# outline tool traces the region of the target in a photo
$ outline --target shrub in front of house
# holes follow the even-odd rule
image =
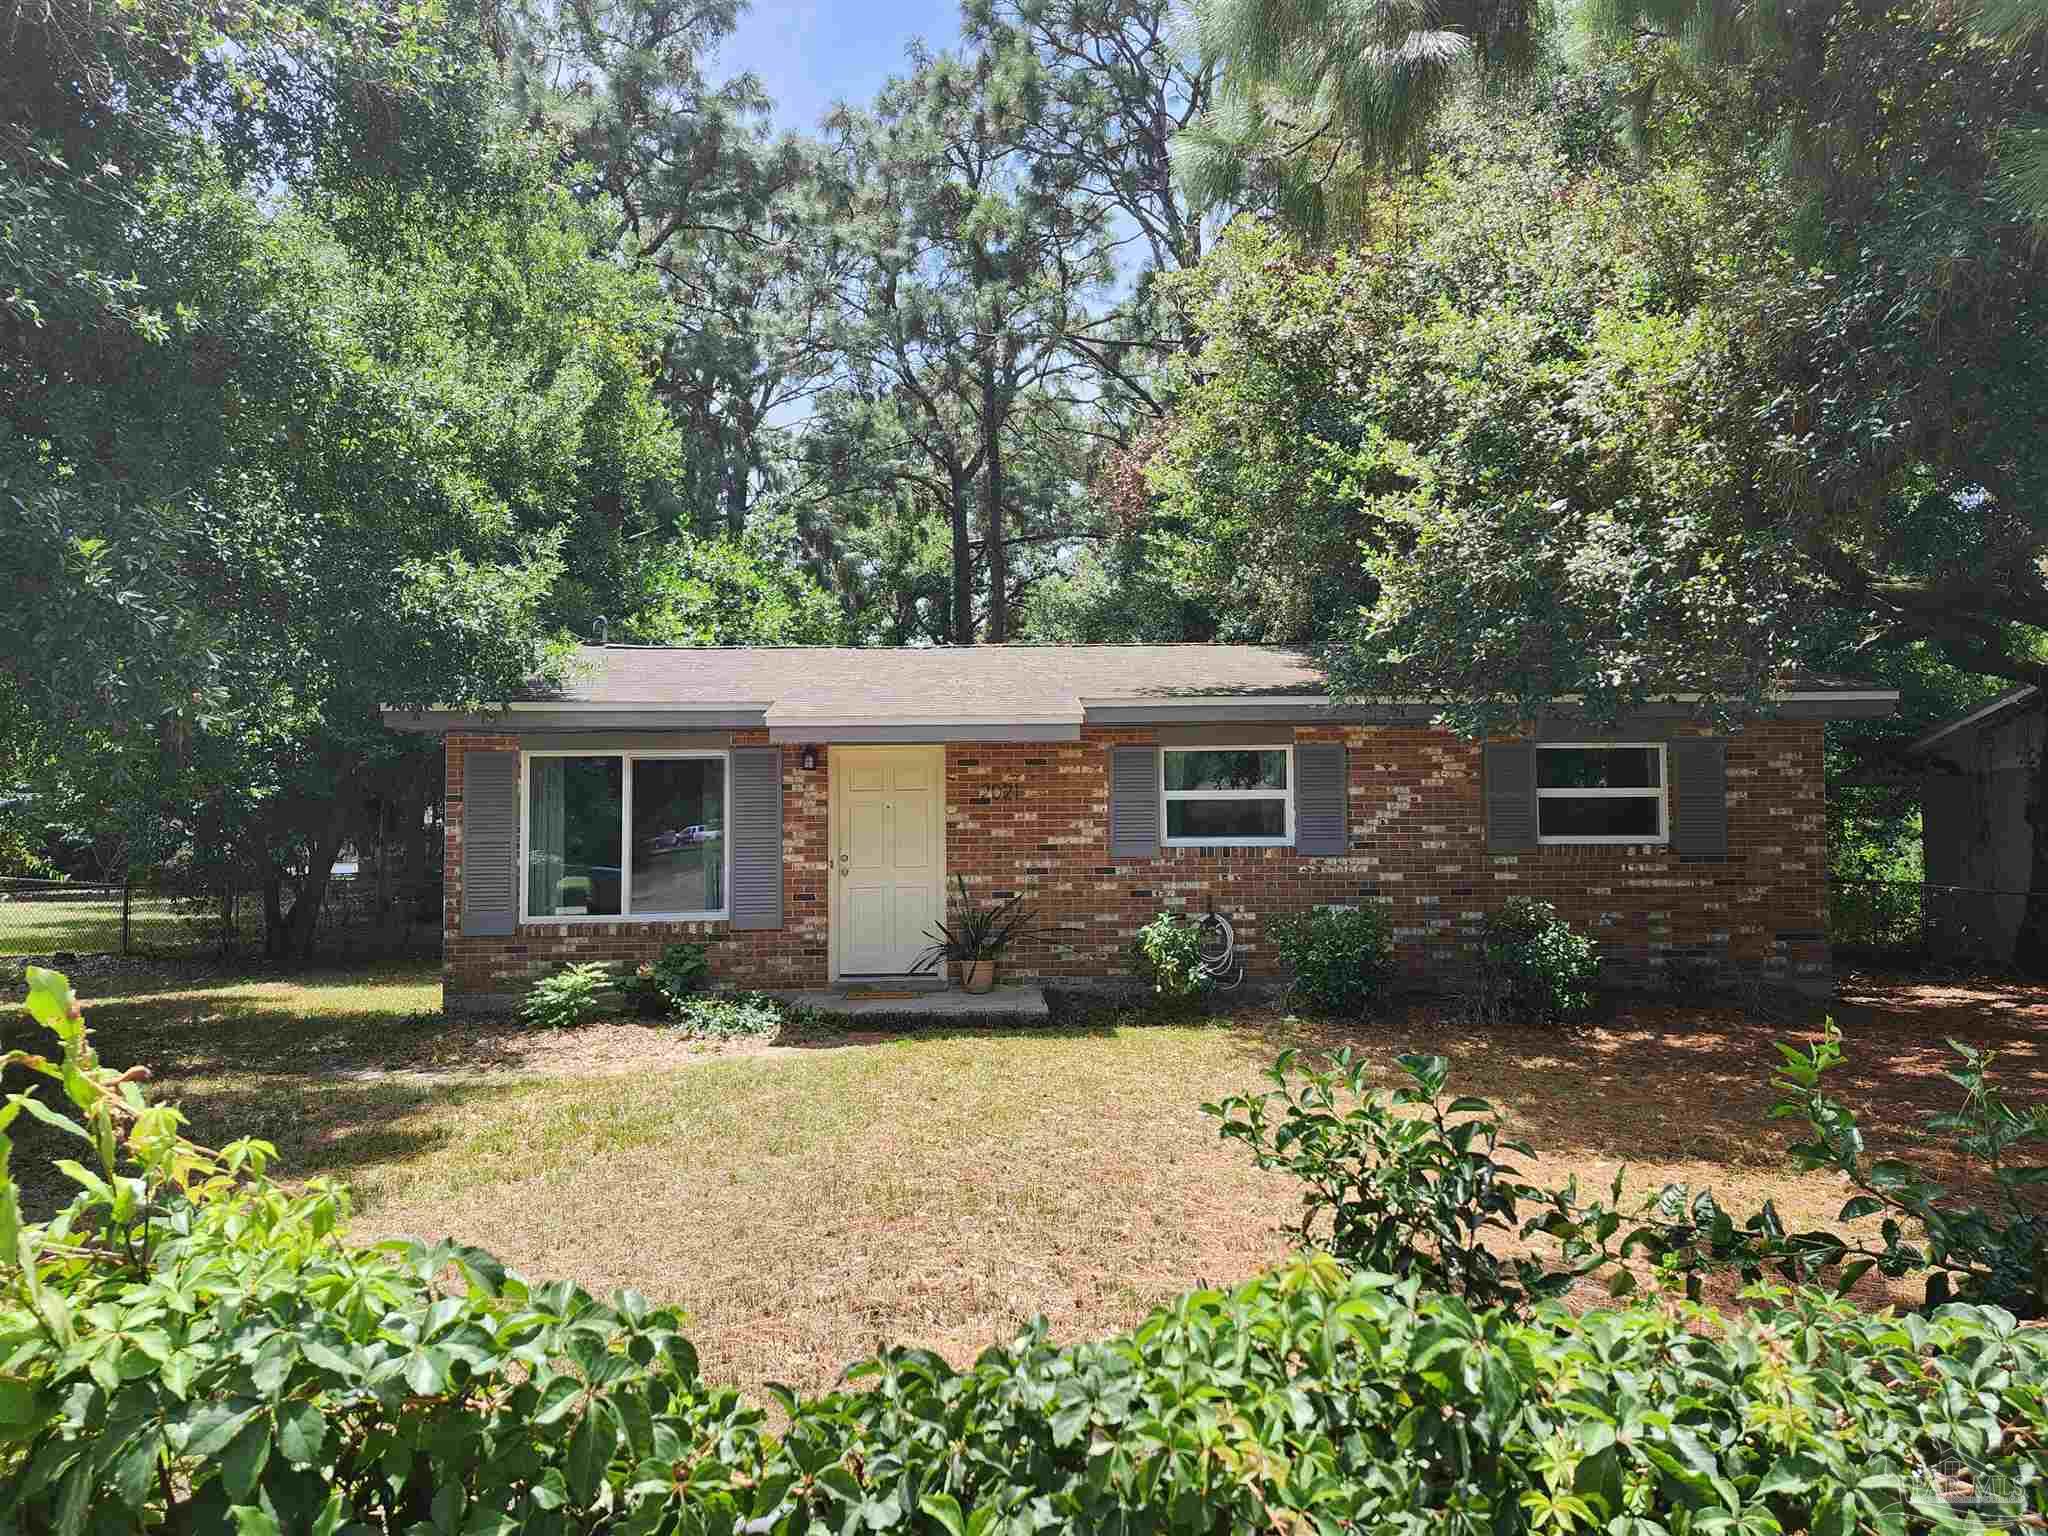
[[[1991,1307],[1952,1305],[1904,1322],[1807,1291],[1767,1293],[1735,1318],[1676,1301],[1575,1315],[1548,1303],[1521,1317],[1314,1254],[1232,1290],[1196,1290],[1164,1305],[1128,1334],[1055,1348],[1041,1321],[960,1371],[929,1351],[893,1348],[849,1370],[849,1389],[807,1397],[775,1389],[781,1429],[731,1391],[704,1384],[677,1315],[625,1292],[602,1304],[569,1284],[530,1284],[472,1248],[346,1244],[346,1197],[325,1183],[290,1190],[269,1182],[263,1143],[193,1146],[173,1107],[147,1104],[133,1075],[99,1067],[67,983],[35,972],[30,1009],[60,1037],[62,1060],[7,1056],[68,1101],[65,1114],[17,1093],[0,1110],[0,1129],[31,1112],[80,1143],[76,1201],[50,1225],[21,1224],[15,1183],[0,1169],[0,1528],[20,1531],[441,1532],[691,1533],[1335,1530],[1705,1532],[1904,1530],[2048,1514],[2048,1336]],[[1977,1510],[1949,1506],[1964,1472]]]
[[[1159,997],[1173,1001],[1188,1001],[1207,994],[1213,988],[1213,979],[1202,963],[1200,920],[1183,913],[1161,912],[1137,931],[1131,951],[1134,969]]]
[[[1290,972],[1290,995],[1317,1012],[1344,1016],[1362,1016],[1382,1001],[1395,974],[1391,918],[1383,906],[1319,907],[1273,919],[1268,925],[1278,957]]]
[[[1515,1020],[1556,1026],[1582,1019],[1592,1011],[1599,965],[1593,939],[1571,927],[1550,902],[1518,896],[1485,917],[1481,934],[1480,987],[1489,1002]]]
[[[642,1018],[669,1018],[702,986],[709,973],[708,947],[700,943],[679,942],[666,945],[657,961],[639,965],[624,990]]]
[[[673,1010],[677,1026],[686,1032],[712,1039],[772,1039],[782,1031],[790,1013],[784,1004],[772,995],[755,991],[734,992],[704,992],[684,995]]]
[[[563,1028],[584,1025],[603,1013],[618,985],[610,969],[601,962],[574,963],[537,981],[528,992],[517,1013],[522,1022],[536,1027]]]

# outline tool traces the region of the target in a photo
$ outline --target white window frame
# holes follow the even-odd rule
[[[1295,841],[1296,774],[1293,745],[1268,742],[1203,744],[1198,746],[1162,746],[1159,751],[1159,830],[1162,847],[1290,847]],[[1168,835],[1168,805],[1173,800],[1283,800],[1285,808],[1285,835],[1275,838],[1174,838]],[[1167,756],[1177,753],[1212,752],[1276,752],[1284,753],[1286,785],[1284,789],[1213,790],[1167,790]]]
[[[729,750],[636,751],[595,749],[522,750],[520,770],[519,875],[519,920],[521,924],[662,923],[722,921],[730,918],[732,840],[731,831],[732,770]],[[530,867],[529,863],[531,763],[535,758],[616,758],[622,760],[621,853],[620,914],[532,915],[529,909]],[[644,760],[713,760],[724,762],[721,854],[725,871],[720,885],[727,902],[721,909],[691,912],[636,912],[632,910],[633,849],[632,844],[633,780],[632,763]]]
[[[1667,845],[1670,839],[1669,772],[1667,745],[1661,742],[1624,742],[1604,741],[1565,741],[1537,743],[1535,818],[1539,845]],[[1549,750],[1653,750],[1657,755],[1659,785],[1653,788],[1541,788],[1540,753]],[[1658,809],[1658,832],[1654,835],[1545,835],[1541,832],[1543,799],[1591,799],[1596,798],[1655,799]]]

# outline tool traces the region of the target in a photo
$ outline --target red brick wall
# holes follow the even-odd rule
[[[1477,745],[1426,727],[1301,728],[1296,739],[1344,739],[1348,748],[1351,853],[1341,857],[1303,857],[1288,849],[1164,849],[1151,861],[1109,860],[1107,745],[1154,740],[1151,731],[1086,729],[1079,744],[953,744],[947,747],[947,879],[960,872],[978,897],[1023,890],[1055,938],[1016,952],[1011,971],[1051,977],[1111,978],[1126,975],[1125,951],[1136,929],[1162,908],[1201,911],[1210,901],[1231,920],[1253,974],[1273,972],[1262,923],[1273,915],[1320,903],[1387,902],[1405,970],[1419,981],[1454,970],[1481,916],[1514,894],[1544,897],[1592,934],[1620,979],[1641,979],[1675,959],[1707,959],[1797,979],[1822,980],[1830,967],[1824,930],[1822,728],[1816,721],[1756,725],[1729,738],[1729,857],[1686,861],[1664,846],[1557,846],[1504,856],[1486,852]],[[733,933],[727,924],[536,924],[509,940],[460,937],[461,754],[466,746],[512,746],[507,737],[449,737],[447,975],[450,991],[507,991],[569,959],[649,960],[677,938],[711,942],[714,976],[740,984],[794,987],[828,982],[828,749],[813,772],[802,771],[796,747],[785,748],[785,929],[775,933]]]

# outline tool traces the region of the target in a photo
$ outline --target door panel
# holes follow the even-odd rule
[[[931,845],[932,797],[924,787],[908,789],[899,784],[889,798],[891,808],[889,832],[892,843],[892,867],[901,876],[922,880],[931,867],[933,851]]]
[[[938,750],[925,748],[839,748],[833,751],[835,897],[833,911],[841,975],[890,974],[907,972],[929,942],[927,932],[942,914],[943,778]]]
[[[856,875],[881,871],[888,867],[887,854],[891,840],[889,798],[880,787],[870,791],[852,791],[847,798],[844,849],[850,856],[852,869]]]

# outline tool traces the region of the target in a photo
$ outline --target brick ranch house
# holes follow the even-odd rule
[[[482,715],[387,711],[392,727],[444,734],[446,743],[445,978],[450,1007],[504,1007],[535,978],[570,960],[646,961],[677,940],[706,943],[718,983],[804,989],[908,971],[959,874],[977,901],[1024,891],[1051,937],[1011,952],[1008,974],[1045,979],[1119,979],[1134,931],[1163,908],[1225,913],[1253,976],[1274,974],[1262,922],[1316,904],[1388,903],[1403,967],[1418,982],[1453,973],[1480,917],[1512,895],[1545,897],[1595,937],[1616,980],[1648,981],[1681,956],[1825,989],[1832,981],[1824,896],[1822,722],[1891,712],[1896,692],[1804,679],[1771,696],[1768,717],[1729,735],[1712,734],[1676,699],[1602,733],[1551,718],[1517,738],[1475,743],[1431,725],[1428,704],[1332,703],[1307,659],[1279,649],[1218,644],[920,649],[585,647],[568,688]]]

